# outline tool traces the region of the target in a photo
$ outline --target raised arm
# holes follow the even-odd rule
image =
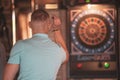
[[[69,55],[68,50],[66,46],[65,42],[63,38],[63,36],[60,29],[61,27],[61,22],[59,18],[55,16],[54,16],[53,20],[53,24],[50,31],[49,35],[50,35],[53,41],[62,46],[66,53],[66,61],[65,59],[64,63],[68,62],[69,58]]]
[[[55,31],[55,33],[56,43],[62,46],[66,53],[66,61],[65,59],[64,63],[68,62],[69,58],[69,55],[68,50],[66,46],[65,42],[61,33],[59,29],[58,31]]]

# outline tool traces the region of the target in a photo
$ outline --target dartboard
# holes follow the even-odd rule
[[[72,22],[71,27],[71,36],[73,44],[80,50],[85,53],[99,53],[103,52],[109,48],[112,44],[114,40],[114,31],[115,33],[114,26],[114,22],[112,18],[108,14],[103,11],[99,10],[86,10],[82,12],[77,15]]]

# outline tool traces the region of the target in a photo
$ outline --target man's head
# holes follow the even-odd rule
[[[38,21],[42,22],[46,21],[49,17],[49,14],[44,10],[39,9],[37,10],[36,10],[32,13],[31,17],[31,21]]]
[[[34,33],[40,33],[38,32],[42,33],[40,32],[44,33],[47,33],[49,29],[50,25],[50,17],[48,13],[44,10],[39,9],[37,10],[36,10],[32,13],[31,18],[30,26],[32,29]]]

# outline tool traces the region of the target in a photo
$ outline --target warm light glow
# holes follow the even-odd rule
[[[26,39],[32,37],[32,31],[30,27],[29,26],[29,22],[31,19],[31,12],[26,15],[27,14],[21,14],[18,16],[18,20],[20,24],[19,25],[19,29],[21,37],[21,39]]]
[[[87,4],[85,5],[87,9],[97,9],[101,8],[101,6],[94,4]]]
[[[45,4],[45,9],[58,9],[58,4]]]
[[[91,9],[93,7],[91,6],[93,5],[89,4],[87,5],[88,9]]]
[[[33,0],[31,0],[31,4],[32,10],[33,12],[35,5],[35,1]]]
[[[12,29],[13,35],[12,33],[13,39],[13,46],[16,42],[16,24],[15,11],[14,0],[11,0],[12,4]]]
[[[13,9],[12,16],[12,26],[13,38],[13,46],[16,42],[16,22],[15,15],[15,11]]]
[[[32,37],[32,31],[30,27],[29,26],[28,29],[28,36],[29,38]],[[28,13],[27,22],[28,20],[28,27],[29,25],[29,23],[31,19],[31,14],[33,13]]]

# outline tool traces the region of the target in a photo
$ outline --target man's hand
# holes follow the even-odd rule
[[[53,18],[54,25],[56,26],[60,26],[61,24],[61,22],[59,18],[55,16],[51,17]]]
[[[53,32],[59,30],[60,30],[60,28],[61,22],[59,18],[55,16],[53,16],[52,19],[53,21],[51,22],[53,22],[50,30]]]
[[[61,26],[61,22],[59,18],[55,16],[53,16],[52,19],[52,23],[50,24],[52,24],[48,33],[48,34],[50,38],[51,39],[55,42],[56,42],[55,33],[55,32],[60,30]]]

